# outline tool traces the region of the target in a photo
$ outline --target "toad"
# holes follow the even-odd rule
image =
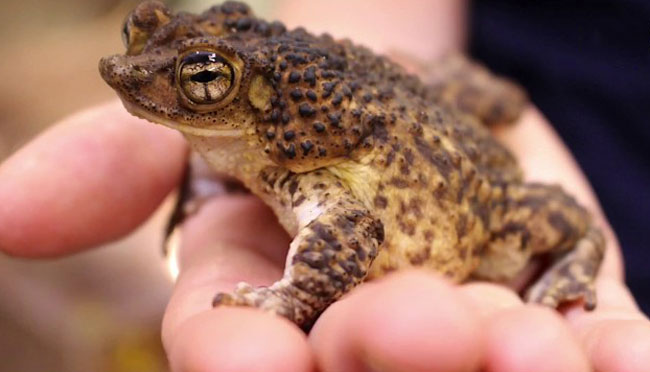
[[[387,58],[348,40],[336,40],[327,34],[316,36],[301,28],[287,30],[283,24],[256,18],[246,5],[232,1],[215,6],[201,14],[173,13],[158,1],[144,1],[127,18],[123,31],[127,53],[103,58],[100,63],[101,77],[117,92],[127,110],[137,116],[179,131],[214,172],[235,178],[270,207],[292,238],[282,279],[266,287],[256,287],[243,283],[231,292],[216,294],[214,306],[251,306],[286,317],[301,327],[309,327],[324,309],[359,284],[397,270],[413,267],[427,267],[456,282],[475,280],[505,281],[516,276],[533,259],[544,256],[552,263],[528,286],[525,299],[553,307],[567,301],[581,300],[589,310],[596,306],[594,279],[604,255],[604,238],[586,210],[558,186],[525,182],[514,156],[490,134],[489,125],[514,122],[527,103],[525,93],[516,85],[459,56],[445,57],[429,68],[434,78],[427,84]],[[191,192],[182,194],[174,223],[182,221],[184,207],[193,202]],[[199,181],[188,172],[186,186]]]

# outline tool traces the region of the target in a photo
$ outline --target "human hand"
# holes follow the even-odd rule
[[[283,319],[248,308],[211,308],[210,301],[217,291],[230,291],[240,279],[255,284],[268,284],[280,276],[289,239],[276,222],[273,214],[254,197],[240,195],[215,198],[186,223],[180,259],[181,272],[163,323],[163,340],[174,371],[342,371],[478,371],[590,371],[644,371],[650,361],[650,323],[639,311],[621,280],[620,257],[610,233],[609,250],[598,284],[599,304],[595,312],[587,313],[578,307],[566,310],[564,318],[553,311],[522,303],[512,290],[490,284],[469,284],[456,287],[430,273],[416,272],[395,275],[378,282],[365,284],[327,309],[308,336]],[[0,249],[12,255],[37,258],[69,254],[123,236],[145,220],[179,180],[187,150],[180,135],[129,116],[117,102],[83,112],[52,128],[4,162],[0,168]],[[545,180],[564,180],[568,189],[593,208],[595,202],[576,167],[541,116],[531,109],[517,126],[503,129],[497,133],[521,158],[524,167],[533,178]]]

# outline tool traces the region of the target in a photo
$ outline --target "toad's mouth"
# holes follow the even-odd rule
[[[146,120],[153,123],[162,125],[179,131],[185,134],[204,137],[221,137],[238,138],[244,136],[244,131],[240,129],[226,129],[204,128],[198,128],[190,125],[177,122],[151,113],[134,104],[120,95],[120,98],[124,106],[129,113],[135,116]]]

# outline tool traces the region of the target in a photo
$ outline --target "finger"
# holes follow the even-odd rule
[[[494,314],[506,309],[523,306],[521,298],[513,291],[501,285],[493,284],[482,282],[473,282],[459,287],[459,292],[467,297],[474,304],[474,308],[482,315],[482,317],[487,319]]]
[[[639,310],[631,295],[622,283],[614,279],[604,277],[597,281],[598,305],[595,311],[587,312],[579,308],[572,308],[565,316],[583,344],[589,358],[596,371],[615,371],[638,372],[647,371],[650,360],[650,321]]]
[[[183,227],[183,240],[181,252],[181,267],[190,266],[197,260],[204,261],[202,254],[207,254],[214,258],[213,250],[205,247],[215,242],[224,245],[238,246],[262,256],[270,261],[276,269],[282,269],[290,241],[288,234],[279,224],[276,215],[260,199],[251,195],[236,194],[212,199],[202,206],[197,215],[190,219]],[[227,266],[225,261],[223,266]]]
[[[55,256],[73,252],[115,239],[131,231],[150,215],[178,181],[182,171],[186,150],[184,142],[178,134],[164,128],[147,123],[128,114],[119,103],[115,102],[82,112],[53,127],[9,158],[0,167],[0,249],[9,254],[28,257]]]
[[[450,285],[430,274],[418,272],[396,274],[376,283],[365,284],[346,298],[330,306],[319,319],[310,335],[311,342],[316,353],[319,367],[323,372],[382,371],[441,371],[448,372],[477,370],[482,354],[483,342],[477,314],[472,310],[470,302]]]
[[[312,356],[304,334],[293,324],[281,318],[263,313],[255,309],[237,308],[211,308],[211,302],[217,292],[233,290],[237,282],[245,281],[254,285],[267,285],[281,278],[284,254],[290,240],[278,224],[274,215],[260,200],[248,195],[217,197],[203,206],[199,214],[185,222],[183,234],[186,238],[181,249],[181,272],[165,315],[162,332],[164,344],[174,371],[311,371],[313,367]]]
[[[622,259],[618,242],[601,209],[596,197],[587,180],[569,151],[547,121],[539,111],[530,105],[516,125],[495,128],[494,134],[514,153],[526,175],[527,180],[561,184],[567,191],[573,195],[595,215],[597,225],[603,229],[607,240],[607,250],[600,274],[623,280]]]
[[[590,368],[586,357],[577,340],[557,313],[549,309],[533,306],[521,306],[500,311],[488,319],[485,324],[486,339],[485,366],[488,372],[517,372],[521,371],[534,372],[568,371],[577,372],[589,372]]]
[[[481,311],[483,321],[486,326],[487,344],[485,363],[487,371],[503,372],[514,371],[588,371],[587,362],[576,340],[556,314],[546,309],[525,306],[515,292],[502,286],[485,283],[471,283],[459,287],[461,293],[470,297],[475,307]],[[552,355],[552,362],[544,361]]]
[[[267,285],[280,278],[282,274],[284,255],[288,248],[289,238],[279,225],[275,216],[260,200],[250,195],[235,195],[215,198],[203,205],[199,213],[186,221],[183,226],[183,242],[180,251],[180,273],[163,322],[163,341],[169,345],[174,338],[176,329],[188,319],[197,314],[210,309],[213,297],[220,291],[232,291],[238,282],[245,281],[254,285]]]
[[[221,308],[202,312],[187,320],[179,330],[176,340],[168,351],[171,370],[177,372],[309,372],[314,371],[314,364],[306,337],[299,329],[285,319],[252,309],[238,308]]]

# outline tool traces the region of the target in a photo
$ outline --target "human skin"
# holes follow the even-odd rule
[[[590,371],[646,371],[650,361],[650,322],[641,314],[623,282],[619,248],[612,233],[608,234],[608,252],[597,283],[599,303],[595,312],[584,312],[579,306],[566,308],[561,315],[549,309],[524,304],[513,291],[493,284],[479,283],[453,286],[430,272],[416,271],[397,274],[376,282],[364,284],[325,311],[308,336],[286,320],[248,308],[211,308],[210,302],[216,292],[231,290],[238,281],[267,285],[280,277],[289,240],[267,207],[253,196],[222,196],[208,202],[184,227],[184,238],[180,252],[181,273],[168,306],[162,329],[163,340],[173,371],[345,371]],[[78,113],[56,125],[7,159],[0,167],[0,249],[10,255],[33,258],[56,257],[84,250],[125,235],[142,223],[178,183],[188,151],[180,135],[160,126],[155,126],[128,115],[117,101]],[[541,115],[531,106],[516,125],[497,129],[495,133],[519,158],[529,179],[558,182],[594,211],[602,226],[608,226],[586,181],[570,155]],[[364,14],[371,18],[373,12],[385,11],[390,4],[379,3]],[[324,9],[318,15],[328,17]]]

